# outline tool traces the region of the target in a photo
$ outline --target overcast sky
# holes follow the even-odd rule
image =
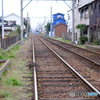
[[[65,18],[67,21],[67,12],[69,9],[66,4],[62,1],[37,1],[39,2],[35,1],[33,1],[24,9],[24,13],[23,16],[26,17],[27,17],[27,12],[29,12],[29,17],[31,17],[31,25],[32,27],[36,27],[38,23],[39,24],[43,23],[44,19],[44,15],[46,18],[47,16],[46,21],[50,20],[50,7],[52,7],[52,12],[53,14],[58,13],[63,13],[65,14]],[[4,16],[6,16],[12,13],[14,13],[18,15],[19,17],[20,15],[20,0],[3,0],[4,4]],[[25,6],[30,0],[29,1],[25,1],[23,2],[23,6]],[[3,10],[0,10],[0,16],[2,16],[2,12],[1,11]],[[71,1],[67,1],[68,5]],[[1,5],[1,0],[0,1],[0,7]],[[38,18],[41,17],[43,18]]]

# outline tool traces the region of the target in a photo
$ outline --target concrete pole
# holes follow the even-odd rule
[[[3,9],[3,0],[1,0],[2,2],[2,40],[4,37],[4,20]]]
[[[43,30],[43,34],[45,34],[45,15],[44,17],[44,21]]]
[[[51,8],[51,37],[52,35],[52,6]]]
[[[21,0],[21,41],[23,41],[23,0]]]
[[[72,0],[72,42],[74,42],[74,14],[75,4],[74,6],[75,2],[76,1]]]
[[[27,13],[27,38],[28,36],[28,11]]]

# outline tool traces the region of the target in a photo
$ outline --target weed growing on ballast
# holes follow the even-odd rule
[[[7,85],[20,86],[21,84],[21,82],[16,79],[18,78],[7,78],[6,83]]]

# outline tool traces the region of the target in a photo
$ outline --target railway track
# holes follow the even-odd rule
[[[83,77],[85,75],[90,76],[93,81],[90,81],[91,84],[100,91],[100,79],[99,81],[100,77],[100,71],[98,67],[96,67],[98,66],[94,64],[96,63],[92,63],[88,60],[86,59],[82,59],[84,58],[80,56],[72,52],[71,52],[68,50],[62,47],[52,43],[53,42],[50,42],[46,40],[43,40],[55,51],[67,62],[69,63],[67,64],[69,64],[75,69],[77,69],[78,68],[82,70],[82,71],[78,73],[81,74]]]
[[[88,80],[92,82],[95,80],[89,75],[85,74],[83,74],[82,76],[78,73],[82,73],[83,69],[82,69],[79,67],[78,67],[74,69],[68,64],[61,54],[60,53],[60,57],[59,54],[58,56],[59,52],[57,52],[59,48],[55,47],[55,45],[52,45],[51,47],[50,43],[45,40],[35,37],[34,38],[34,50],[33,50],[35,54],[35,61],[41,66],[37,67],[36,67],[37,85],[38,96],[37,98],[39,99],[33,99],[36,100],[70,100],[99,100],[100,92],[87,81]],[[80,92],[85,92],[83,93],[92,92],[97,92],[99,96],[95,97],[87,96],[77,96],[77,95],[73,97],[70,94],[71,91],[73,91],[77,93]],[[56,50],[54,52],[50,47],[54,48],[52,49],[56,48]],[[48,43],[49,45],[49,46],[47,45]]]
[[[66,50],[70,50],[69,51],[74,53],[84,58],[85,59],[86,59],[94,63],[100,67],[100,53],[99,53],[92,51],[82,48],[76,46],[71,44],[66,43],[53,39],[42,36],[41,37],[47,40],[53,42],[51,43],[55,43],[55,44],[60,46],[66,49]]]

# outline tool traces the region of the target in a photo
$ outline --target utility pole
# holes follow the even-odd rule
[[[23,41],[23,0],[21,0],[21,41]]]
[[[27,38],[28,36],[28,25],[29,27],[28,23],[29,25],[28,20],[28,11],[27,14]]]
[[[51,37],[52,35],[52,6],[51,9],[51,26],[50,24],[51,28]]]
[[[75,4],[75,0],[72,0],[72,42],[74,42],[74,14]]]
[[[45,34],[45,17],[44,15],[44,19],[43,30],[43,34]]]
[[[1,0],[2,2],[2,40],[4,37],[4,20],[3,9],[3,0]]]

